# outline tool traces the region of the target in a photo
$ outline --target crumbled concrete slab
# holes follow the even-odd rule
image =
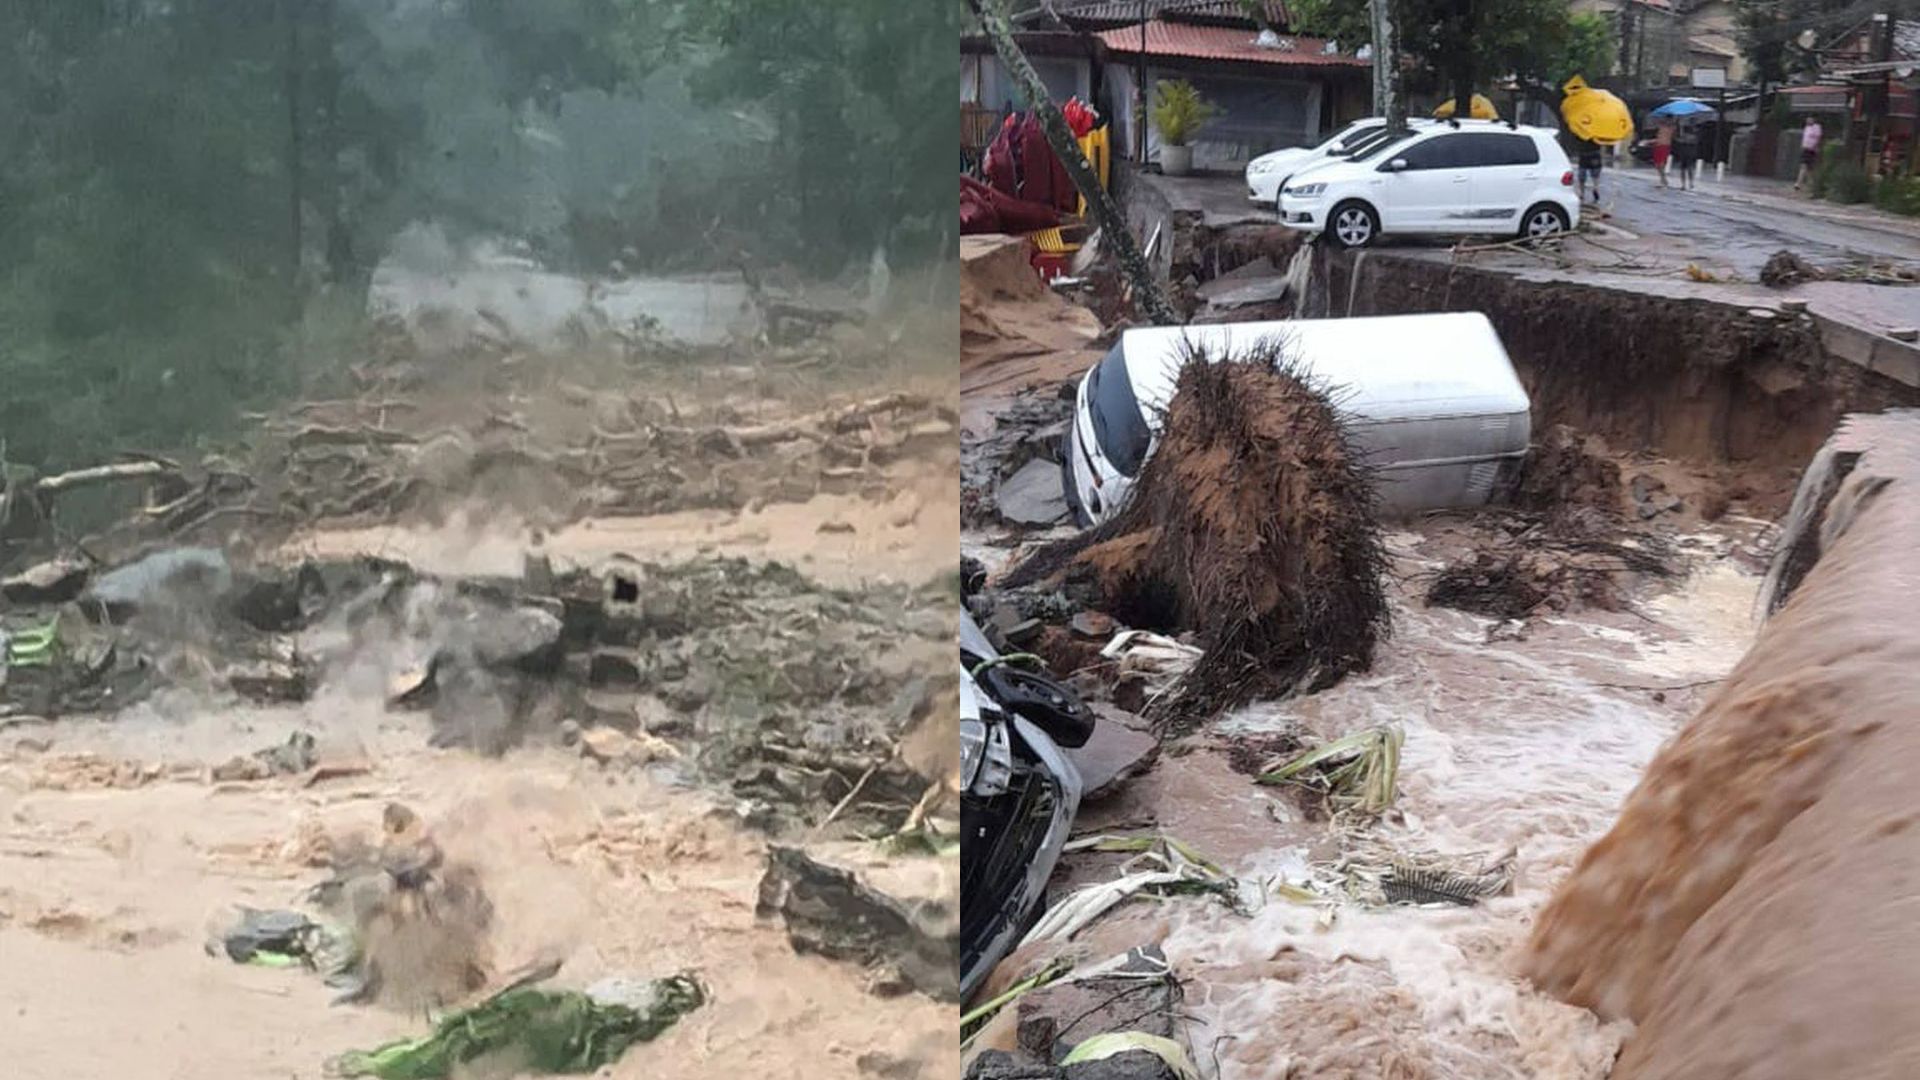
[[[1093,734],[1085,746],[1064,751],[1081,775],[1084,786],[1083,802],[1094,802],[1115,793],[1128,781],[1149,769],[1158,759],[1160,743],[1150,732],[1130,726],[1119,718],[1132,716],[1107,706],[1095,705],[1096,723]]]
[[[996,494],[996,504],[1002,517],[1016,525],[1047,526],[1066,520],[1069,512],[1065,498],[1059,466],[1054,462],[1037,458],[1029,461],[1011,476],[1002,482]]]
[[[889,855],[871,842],[834,842],[799,847],[776,845],[769,850],[768,869],[760,885],[757,912],[763,918],[782,917],[794,950],[857,963],[882,972],[881,985],[896,983],[943,1001],[958,1001],[959,863],[957,856]]]

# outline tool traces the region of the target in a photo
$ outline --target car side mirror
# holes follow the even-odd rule
[[[1408,163],[1406,159],[1402,158],[1396,158],[1387,162],[1382,171],[1396,172],[1405,171],[1408,167]]]

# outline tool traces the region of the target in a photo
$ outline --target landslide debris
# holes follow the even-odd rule
[[[1246,701],[1323,688],[1370,665],[1375,645],[1389,628],[1383,581],[1386,558],[1377,520],[1372,476],[1326,392],[1287,365],[1280,345],[1267,343],[1232,357],[1215,357],[1198,348],[1188,354],[1165,417],[1162,438],[1122,512],[1101,526],[1038,551],[1010,573],[1002,584],[1013,588],[1056,579],[1080,567],[1091,570],[1103,599],[1098,609],[1133,627],[1192,634],[1205,653],[1156,707],[1158,722],[1185,727]]]

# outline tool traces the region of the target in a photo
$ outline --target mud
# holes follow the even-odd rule
[[[1317,317],[1443,311],[1484,311],[1497,329],[1532,399],[1535,430],[1563,424],[1619,448],[1635,448],[1712,472],[1720,491],[1752,512],[1772,515],[1784,510],[1800,471],[1843,414],[1920,403],[1920,391],[1825,353],[1809,321],[1750,319],[1742,310],[1700,300],[1654,296],[1568,282],[1526,282],[1498,272],[1370,253],[1333,255],[1316,248],[1315,289],[1303,311]]]
[[[90,650],[152,662],[145,700],[86,700],[52,718],[5,713],[0,728],[0,1006],[19,1021],[0,1030],[9,1075],[29,1077],[321,1076],[328,1058],[421,1031],[421,1006],[467,1001],[516,972],[557,967],[556,986],[691,970],[713,991],[710,1004],[606,1072],[612,1076],[957,1074],[949,1006],[877,972],[879,943],[846,960],[798,953],[780,916],[754,913],[775,837],[856,844],[879,876],[951,870],[953,861],[883,840],[908,824],[936,838],[950,784],[953,706],[928,680],[951,669],[957,488],[951,306],[819,325],[785,343],[740,339],[723,348],[636,345],[535,350],[484,341],[445,355],[371,342],[365,362],[331,375],[308,403],[262,418],[249,441],[191,466],[177,502],[136,511],[85,545],[115,587],[102,633],[71,632]],[[339,1005],[313,972],[246,967],[202,955],[207,928],[230,924],[234,905],[286,910],[349,857],[389,803],[409,808],[440,857],[431,896],[392,891],[333,911],[359,934],[377,975],[366,1004]],[[151,571],[183,550],[201,560],[190,581]],[[298,687],[287,704],[248,700],[236,690]],[[286,770],[260,756],[284,745],[312,751]],[[327,586],[305,589],[303,564]]]
[[[1053,293],[1040,279],[1029,261],[1029,245],[1024,238],[1000,236],[962,237],[961,316],[961,376],[964,393],[972,400],[1010,393],[1031,382],[1058,379],[1077,366],[1085,368],[1092,360],[1079,361],[1078,354],[1090,350],[1101,328],[1093,313]]]
[[[1609,833],[1594,845],[1539,917],[1522,969],[1558,996],[1639,1023],[1613,1076],[1638,1078],[1712,1075],[1857,1077],[1903,1075],[1920,1068],[1920,1042],[1896,1003],[1920,989],[1904,928],[1911,882],[1919,862],[1906,788],[1916,753],[1902,720],[1912,710],[1920,655],[1905,628],[1917,582],[1908,554],[1920,511],[1910,486],[1920,477],[1920,417],[1910,412],[1848,419],[1804,481],[1788,532],[1819,536],[1803,578],[1771,577],[1776,596],[1790,594],[1725,682],[1648,769]],[[1780,560],[1809,562],[1805,547],[1789,543]]]
[[[580,988],[608,974],[651,975],[696,968],[713,991],[712,1004],[607,1070],[612,1077],[705,1077],[742,1074],[856,1076],[861,1058],[895,1062],[906,1076],[957,1076],[950,1007],[920,995],[877,999],[858,966],[793,952],[783,926],[753,914],[767,851],[759,835],[740,828],[730,806],[662,774],[614,773],[556,749],[524,749],[495,760],[427,749],[424,722],[341,701],[291,709],[198,711],[177,719],[132,716],[107,724],[73,722],[53,731],[51,751],[26,751],[0,740],[0,1006],[13,1021],[0,1029],[10,1077],[275,1076],[319,1080],[327,1058],[422,1031],[419,1015],[368,1006],[328,1006],[334,993],[313,973],[242,966],[202,954],[208,928],[225,924],[233,904],[283,908],[326,873],[312,865],[324,838],[378,829],[382,801],[399,795],[428,823],[448,859],[473,864],[493,906],[493,969],[504,972],[549,959],[563,962],[554,984]],[[376,765],[368,775],[303,787],[297,781],[208,786],[204,765],[318,720],[339,740],[361,744]],[[64,756],[84,753],[159,776],[141,786],[72,792],[38,786]]]

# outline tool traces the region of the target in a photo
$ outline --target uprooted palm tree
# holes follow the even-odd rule
[[[1157,722],[1180,730],[1248,700],[1328,687],[1349,672],[1366,669],[1390,622],[1382,580],[1386,560],[1377,520],[1373,478],[1329,390],[1289,362],[1283,340],[1269,340],[1228,359],[1189,345],[1156,449],[1139,474],[1130,502],[1107,524],[1043,549],[1009,574],[1006,585],[1030,584],[1071,572],[1091,573],[1110,612],[1134,626],[1195,635],[1206,652],[1155,708]]]

